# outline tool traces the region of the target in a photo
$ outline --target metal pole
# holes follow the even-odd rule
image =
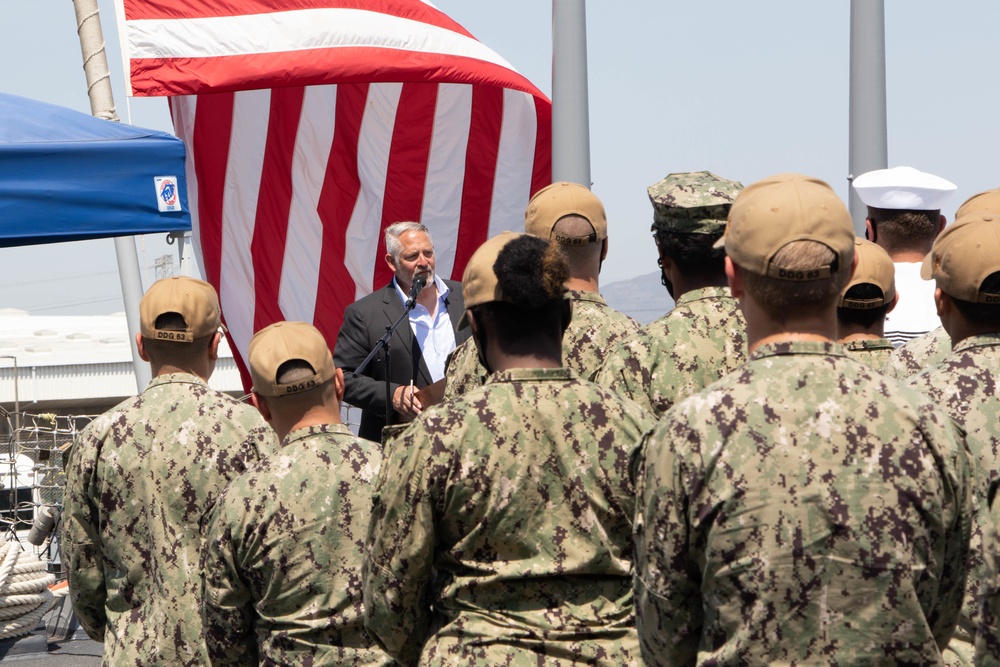
[[[849,180],[868,171],[887,168],[887,126],[884,0],[851,0],[849,156]],[[856,233],[864,235],[867,210],[853,189],[849,188],[849,205]]]
[[[92,114],[115,122],[120,121],[115,110],[104,40],[100,23],[97,0],[74,0],[74,4]],[[139,303],[143,294],[138,258],[133,237],[116,237],[114,241],[129,333],[137,390],[142,392],[151,379],[151,368],[139,356],[135,338],[140,329],[139,322]]]
[[[19,434],[21,426],[21,416],[19,402],[19,371],[16,356],[10,355],[0,355],[0,358],[7,358],[12,360],[13,364],[14,388],[14,410],[15,414],[14,427],[14,441],[16,450],[19,446]]]
[[[552,175],[554,181],[569,181],[591,187],[586,21],[586,11],[585,0],[553,0],[552,143]]]
[[[192,233],[189,231],[176,231],[168,233],[167,238],[167,242],[171,245],[175,243],[178,245],[178,252],[179,264],[178,275],[200,278],[197,268],[191,255],[192,241]]]

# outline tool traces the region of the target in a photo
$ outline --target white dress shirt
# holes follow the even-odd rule
[[[421,350],[423,359],[431,376],[432,383],[444,378],[444,367],[447,356],[456,346],[455,332],[452,325],[451,319],[445,306],[445,300],[451,289],[435,273],[434,283],[437,288],[437,305],[433,317],[425,307],[417,302],[409,313],[410,328]],[[397,292],[404,305],[408,297],[402,290],[398,282],[392,278]]]

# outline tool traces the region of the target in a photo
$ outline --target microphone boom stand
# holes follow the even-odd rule
[[[385,417],[386,426],[391,425],[391,407],[392,409],[390,382],[390,346],[389,342],[392,335],[402,322],[407,319],[409,314],[416,304],[416,298],[406,300],[404,311],[392,325],[386,327],[386,333],[379,340],[365,359],[352,373],[352,377],[357,378],[364,370],[376,355],[380,349],[384,348],[385,352],[384,359],[384,373],[386,404]]]

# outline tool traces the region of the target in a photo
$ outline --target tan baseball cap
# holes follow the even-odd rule
[[[828,184],[821,180],[799,174],[779,174],[758,181],[746,187],[736,198],[731,208],[725,234],[714,246],[724,248],[733,261],[744,269],[754,273],[792,281],[816,280],[830,276],[836,269],[852,262],[854,251],[854,236],[852,219],[847,209]],[[819,242],[830,248],[837,256],[837,267],[829,265],[809,270],[790,270],[773,264],[773,256],[789,243],[804,240]]]
[[[177,276],[159,280],[148,289],[140,303],[140,330],[142,337],[147,339],[189,343],[198,338],[208,335],[222,328],[219,301],[215,288],[207,282],[184,276]],[[160,330],[155,328],[156,319],[165,313],[177,313],[183,317],[186,327],[183,331]]]
[[[892,302],[895,296],[895,266],[890,256],[881,246],[862,238],[855,238],[855,253],[858,257],[858,263],[853,276],[848,284],[841,293],[839,303],[840,307],[858,310],[866,310],[880,307]],[[877,286],[883,292],[883,297],[870,299],[846,299],[847,292],[853,287],[862,284],[871,284]]]
[[[525,230],[528,234],[567,245],[582,245],[607,239],[607,224],[605,210],[600,200],[587,188],[582,185],[566,182],[556,182],[538,191],[529,201],[525,216]],[[587,220],[595,230],[590,234],[581,236],[568,236],[553,232],[553,228],[560,219],[572,215],[579,216]]]
[[[972,212],[977,211],[1000,213],[1000,188],[995,188],[974,195],[965,201],[956,211],[955,216],[956,221],[961,218]]]
[[[493,268],[501,250],[511,241],[524,235],[522,233],[504,232],[485,242],[478,248],[470,259],[464,271],[462,282],[465,307],[468,308],[490,302],[504,300],[498,280]],[[466,326],[464,316],[459,328]]]
[[[333,359],[325,339],[318,329],[308,322],[281,322],[272,324],[256,333],[251,340],[249,347],[249,360],[253,389],[257,394],[270,397],[284,396],[312,389],[330,380],[336,374]],[[278,370],[284,363],[300,359],[310,365],[315,374],[310,378],[290,384],[277,383]]]
[[[965,215],[939,235],[921,267],[921,277],[927,280],[934,279],[941,290],[950,296],[968,302],[1000,305],[1000,294],[982,292],[980,288],[984,280],[993,273],[1000,271],[1000,213],[982,212],[977,211]]]

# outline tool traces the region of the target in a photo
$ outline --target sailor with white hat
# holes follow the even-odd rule
[[[940,177],[909,167],[896,167],[867,172],[854,179],[852,185],[862,201],[868,208],[866,237],[884,248],[894,262],[897,291],[900,296],[897,307],[886,317],[885,334],[896,347],[941,325],[933,302],[933,288],[920,278],[920,265],[947,221],[940,211],[958,186]]]

